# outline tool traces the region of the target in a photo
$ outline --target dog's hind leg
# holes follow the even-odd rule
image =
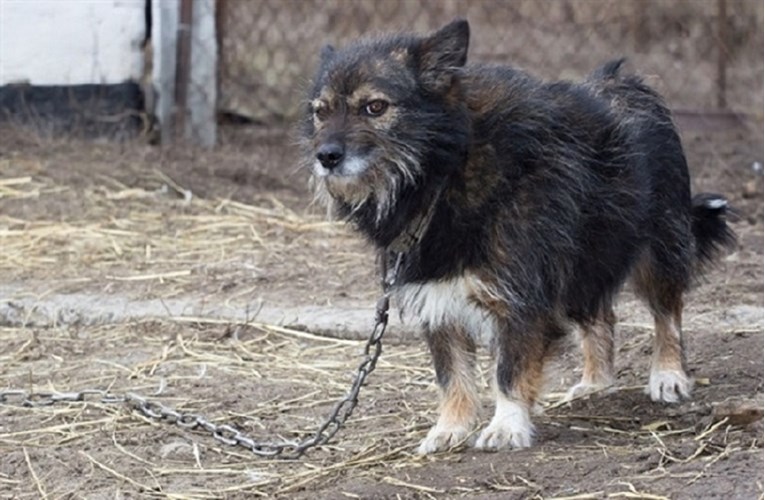
[[[495,450],[506,447],[521,448],[531,446],[534,429],[530,417],[530,411],[536,401],[543,384],[545,362],[552,353],[557,342],[565,333],[565,329],[556,322],[543,321],[525,331],[516,331],[510,330],[500,331],[495,343],[496,369],[496,407],[494,416],[488,425],[481,433],[475,444],[476,448],[487,450]]]
[[[694,381],[687,376],[685,366],[685,357],[681,323],[683,303],[679,293],[667,299],[667,307],[654,312],[655,332],[653,347],[653,354],[649,379],[648,391],[652,400],[673,403],[690,397]]]
[[[673,273],[660,264],[653,251],[648,251],[643,256],[637,267],[633,277],[637,293],[646,300],[651,309],[654,318],[655,328],[648,392],[653,401],[673,403],[685,398],[689,398],[692,390],[693,382],[686,373],[684,345],[682,331],[682,317],[683,301],[682,296],[685,285],[684,279],[673,278]]]
[[[569,400],[600,390],[613,384],[614,380],[614,335],[615,315],[610,305],[604,305],[603,309],[592,322],[580,324],[581,342],[581,347],[584,361],[581,381],[570,388],[565,398]]]
[[[472,338],[461,326],[453,324],[445,324],[433,329],[426,328],[425,334],[433,358],[438,383],[442,392],[442,398],[439,417],[436,424],[429,432],[418,448],[418,453],[425,454],[446,450],[459,444],[465,440],[476,420],[479,404],[474,374],[475,368],[475,344]]]

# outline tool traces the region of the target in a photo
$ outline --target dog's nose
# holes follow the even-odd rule
[[[344,146],[337,142],[330,142],[321,145],[317,153],[317,158],[324,167],[331,170],[341,162],[344,156]]]

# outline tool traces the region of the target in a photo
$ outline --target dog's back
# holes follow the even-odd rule
[[[676,198],[687,192],[687,171],[681,148],[668,147],[667,156],[678,156],[663,166],[651,160],[655,155],[636,154],[635,145],[649,149],[658,145],[643,143],[646,135],[634,119],[629,124],[612,108],[612,100],[588,85],[569,82],[543,83],[520,71],[507,67],[475,65],[463,69],[467,106],[471,110],[474,136],[473,151],[488,153],[471,155],[464,172],[465,177],[493,178],[486,172],[496,168],[495,181],[480,186],[484,203],[473,205],[475,223],[497,235],[497,244],[520,258],[504,263],[502,274],[507,287],[525,292],[524,306],[545,309],[563,307],[568,316],[578,320],[592,318],[607,303],[624,280],[650,238],[652,215],[664,211],[658,204],[673,202],[668,197],[654,198],[651,194],[670,168],[681,180],[670,187],[680,191]],[[471,252],[457,252],[457,258]]]

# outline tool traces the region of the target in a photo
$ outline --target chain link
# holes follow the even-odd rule
[[[121,395],[98,389],[89,389],[73,392],[30,392],[25,390],[11,389],[0,391],[0,404],[30,407],[42,407],[64,402],[89,402],[105,404],[124,404],[149,419],[173,424],[185,430],[202,430],[212,435],[214,439],[227,445],[242,447],[261,457],[268,458],[297,459],[303,456],[307,450],[326,444],[340,429],[350,417],[358,404],[358,395],[367,377],[375,368],[382,351],[382,338],[388,325],[390,293],[396,281],[404,255],[398,252],[391,274],[387,273],[387,263],[383,257],[382,266],[383,294],[376,304],[375,324],[363,352],[364,358],[358,367],[354,380],[347,395],[337,402],[327,418],[311,436],[301,441],[286,441],[278,442],[256,441],[230,424],[215,424],[199,414],[180,412],[172,408],[133,393]]]

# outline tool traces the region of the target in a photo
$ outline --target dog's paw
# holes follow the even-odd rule
[[[525,448],[532,446],[533,427],[530,422],[526,425],[516,425],[515,423],[506,421],[502,422],[498,422],[493,420],[480,434],[475,444],[475,448],[486,451],[494,451],[506,448]]]
[[[649,384],[647,390],[652,400],[656,402],[675,403],[681,400],[690,398],[691,393],[693,386],[693,380],[688,378],[681,370],[653,370],[650,375],[649,380]]]
[[[612,382],[594,383],[581,381],[569,389],[564,397],[564,401],[570,401],[581,398],[594,393],[606,390],[612,386]]]
[[[469,431],[465,426],[442,426],[436,425],[430,429],[426,437],[421,443],[418,448],[417,453],[421,455],[425,455],[447,450],[461,444],[467,438]]]
[[[528,406],[500,395],[497,400],[497,407],[494,416],[489,424],[480,434],[475,444],[475,448],[487,451],[493,451],[505,448],[523,448],[531,446],[534,429],[530,419]]]

